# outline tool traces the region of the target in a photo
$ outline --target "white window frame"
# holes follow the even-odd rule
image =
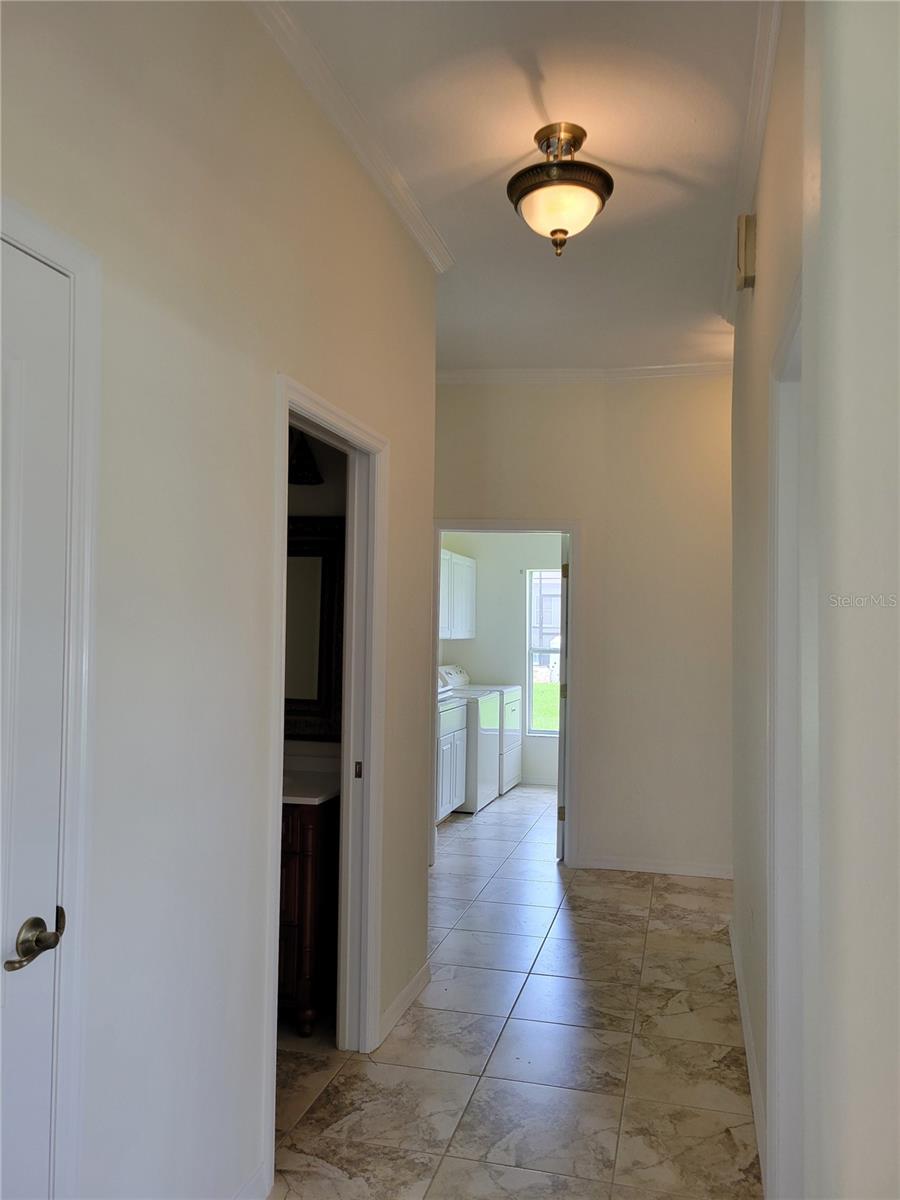
[[[535,574],[561,574],[560,568],[528,568],[525,573],[526,579],[526,705],[525,734],[530,737],[545,737],[559,739],[559,726],[556,730],[536,729],[532,727],[533,707],[533,659],[535,654],[558,653],[562,663],[562,647],[557,651],[550,651],[545,647],[536,647],[532,645],[531,632],[533,627],[532,614],[532,581]]]

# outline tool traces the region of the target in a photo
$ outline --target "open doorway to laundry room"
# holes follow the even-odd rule
[[[430,856],[429,953],[440,963],[441,945],[449,935],[525,933],[534,909],[548,910],[560,903],[566,848],[569,608],[573,532],[563,529],[466,527],[457,524],[438,527],[436,541],[437,594],[435,764]]]

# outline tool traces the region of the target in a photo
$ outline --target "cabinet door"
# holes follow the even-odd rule
[[[442,549],[440,555],[439,608],[439,639],[444,640],[451,639],[453,635],[451,625],[451,605],[450,601],[451,585],[451,552]]]
[[[466,729],[456,731],[452,736],[453,742],[453,769],[451,806],[454,810],[465,802],[466,794],[466,754],[467,738]]]
[[[438,747],[438,820],[442,820],[452,811],[453,765],[453,734],[447,734],[439,740]]]
[[[475,560],[464,556],[453,554],[451,558],[451,585],[450,589],[451,637],[459,639],[470,639],[476,636],[476,565]]]

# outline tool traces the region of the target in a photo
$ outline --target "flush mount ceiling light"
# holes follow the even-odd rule
[[[613,190],[613,180],[609,173],[597,165],[573,159],[588,135],[584,129],[572,123],[562,122],[544,126],[535,135],[534,141],[546,157],[546,161],[519,171],[509,181],[506,193],[516,210],[534,232],[551,240],[556,256],[560,256],[569,238],[583,231],[603,208]]]

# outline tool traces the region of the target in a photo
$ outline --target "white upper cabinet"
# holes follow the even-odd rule
[[[452,555],[450,551],[442,549],[440,555],[439,617],[439,637],[442,641],[452,638],[450,622],[450,593],[451,563]]]
[[[476,634],[476,563],[474,559],[441,549],[440,589],[440,639],[445,640],[472,639]]]

